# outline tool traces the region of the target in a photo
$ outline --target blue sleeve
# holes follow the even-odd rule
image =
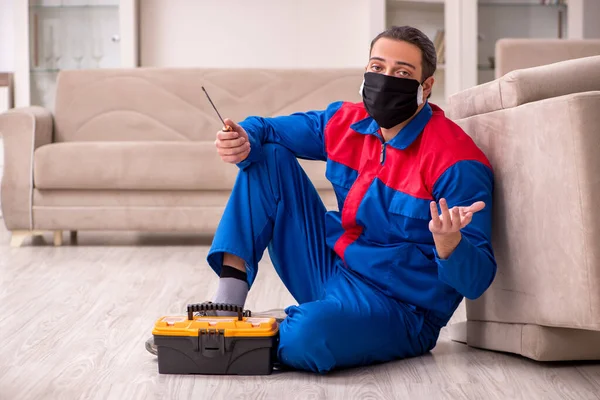
[[[491,169],[479,162],[473,161],[461,161],[446,170],[435,183],[433,192],[436,202],[445,197],[450,208],[456,206],[469,206],[477,201],[485,201],[485,209],[474,214],[471,223],[461,230],[462,239],[457,247],[447,259],[440,259],[436,251],[436,261],[438,265],[438,275],[439,279],[454,288],[467,299],[475,299],[480,297],[491,284],[495,276],[497,267],[491,243],[493,175]]]
[[[249,165],[262,159],[262,144],[273,143],[286,147],[299,158],[313,160],[326,160],[324,133],[325,127],[330,119],[342,106],[343,102],[336,102],[331,104],[324,110],[296,113],[286,116],[268,118],[252,116],[238,124],[243,127],[248,134],[251,147],[251,152],[245,160],[238,164],[241,169]]]

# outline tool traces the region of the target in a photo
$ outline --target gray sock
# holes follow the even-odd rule
[[[216,293],[213,299],[213,303],[220,303],[233,304],[242,307],[244,306],[248,292],[248,286],[247,282],[234,278],[219,278],[219,285]]]
[[[221,303],[237,305],[237,306],[244,307],[247,296],[249,290],[246,278],[246,273],[225,265],[224,265],[220,276],[218,289],[213,299],[213,303]],[[236,313],[223,311],[216,311],[217,315],[222,316],[232,316],[237,315]]]
[[[242,271],[228,265],[223,265],[220,274],[219,285],[216,293],[213,299],[213,303],[221,303],[237,305],[237,306],[244,307],[247,296],[249,290],[247,282],[247,275],[245,271]],[[228,316],[237,315],[236,313],[223,311],[216,311],[217,315],[222,316]]]

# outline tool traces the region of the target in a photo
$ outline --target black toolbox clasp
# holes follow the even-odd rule
[[[223,356],[225,353],[225,343],[224,330],[210,329],[199,329],[199,333],[198,337],[199,343],[199,350],[203,356],[208,357],[214,357]]]

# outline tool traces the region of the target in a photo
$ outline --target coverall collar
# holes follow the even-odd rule
[[[398,149],[403,150],[410,146],[423,130],[430,119],[433,112],[428,101],[418,114],[403,128],[400,131],[388,144],[393,147]],[[359,133],[364,134],[371,134],[380,137],[379,135],[380,127],[372,117],[368,116],[365,118],[352,124],[350,128]]]

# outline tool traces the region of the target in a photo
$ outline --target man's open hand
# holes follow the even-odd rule
[[[454,233],[458,232],[465,227],[471,222],[474,213],[480,211],[485,207],[485,203],[481,201],[476,202],[467,207],[454,207],[449,210],[445,199],[441,199],[439,203],[441,211],[441,215],[438,214],[438,210],[436,202],[432,201],[430,204],[431,214],[432,219],[429,224],[430,231],[434,234],[441,235]]]
[[[232,129],[229,131],[222,130],[216,133],[215,145],[220,156],[223,161],[229,163],[236,164],[246,159],[250,152],[250,143],[246,131],[240,126],[230,119],[224,119],[225,125]]]
[[[476,202],[467,207],[454,207],[449,210],[445,199],[440,199],[439,204],[442,213],[438,215],[438,210],[436,202],[430,202],[431,220],[429,224],[429,228],[433,235],[437,251],[441,258],[448,258],[460,242],[462,237],[459,231],[467,226],[472,220],[473,214],[481,210],[485,207],[485,203],[481,201]]]

